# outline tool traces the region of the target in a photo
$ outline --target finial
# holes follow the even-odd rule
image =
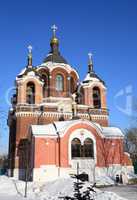
[[[28,47],[28,67],[32,67],[32,46],[30,44]]]
[[[93,70],[93,65],[92,58],[93,54],[90,52],[88,53],[89,61],[88,60],[89,71],[87,72],[91,73]]]
[[[58,29],[56,25],[55,24],[51,26],[51,28],[53,32],[53,37],[57,36],[56,35],[56,30]]]
[[[51,50],[51,51],[55,53],[56,52],[57,54],[58,51],[59,41],[57,37],[56,36],[56,30],[58,29],[56,25],[54,24],[55,25],[51,26],[52,32],[53,30],[53,35],[50,42]]]
[[[32,49],[33,49],[31,45],[29,45],[28,48],[29,53],[32,53]]]
[[[88,54],[89,60],[89,64],[92,64],[92,53],[90,51]]]

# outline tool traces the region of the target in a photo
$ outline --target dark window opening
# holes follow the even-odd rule
[[[93,90],[93,104],[94,108],[98,108],[96,109],[101,108],[101,102],[100,89],[98,87],[94,87]]]
[[[89,138],[85,139],[84,144],[83,146],[78,138],[74,138],[71,143],[71,151],[72,159],[79,158],[94,158],[94,150],[93,143],[92,139]]]
[[[87,157],[92,158],[94,157],[93,142],[90,138],[89,138],[87,138],[84,142],[84,149],[83,147],[84,151],[84,157],[85,157],[89,158]]]
[[[80,157],[80,156],[81,152],[80,154],[81,147],[81,143],[79,139],[78,138],[74,138],[72,141],[71,145],[72,157],[73,158]]]
[[[27,84],[27,89],[26,102],[29,104],[35,104],[35,87],[34,83],[30,82]]]

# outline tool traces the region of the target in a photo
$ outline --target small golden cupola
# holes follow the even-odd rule
[[[50,42],[51,50],[44,60],[44,63],[49,62],[59,63],[68,64],[67,62],[60,53],[59,50],[59,41],[57,37],[56,36],[57,27],[54,25],[51,27],[53,34]]]

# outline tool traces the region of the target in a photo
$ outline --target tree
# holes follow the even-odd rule
[[[1,155],[0,158],[0,168],[7,168],[8,164],[8,156],[6,155]]]
[[[137,160],[137,128],[135,127],[129,129],[128,130],[127,128],[124,141],[125,151],[129,153],[133,162],[136,162]]]
[[[70,176],[76,180],[74,183],[74,197],[67,196],[63,197],[59,197],[60,199],[69,200],[93,200],[93,197],[92,197],[95,192],[94,188],[96,184],[92,185],[89,186],[89,188],[88,186],[86,190],[82,192],[81,189],[82,189],[84,184],[84,180],[81,180],[81,178],[83,174],[79,174],[79,165],[77,162],[77,174],[72,175]]]
[[[137,98],[135,97],[133,97],[132,107],[131,118],[131,123],[133,127],[137,127]]]

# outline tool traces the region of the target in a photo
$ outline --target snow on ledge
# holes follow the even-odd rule
[[[123,138],[124,136],[124,135],[120,129],[116,127],[102,127],[103,131],[103,135],[106,137],[119,137]]]

